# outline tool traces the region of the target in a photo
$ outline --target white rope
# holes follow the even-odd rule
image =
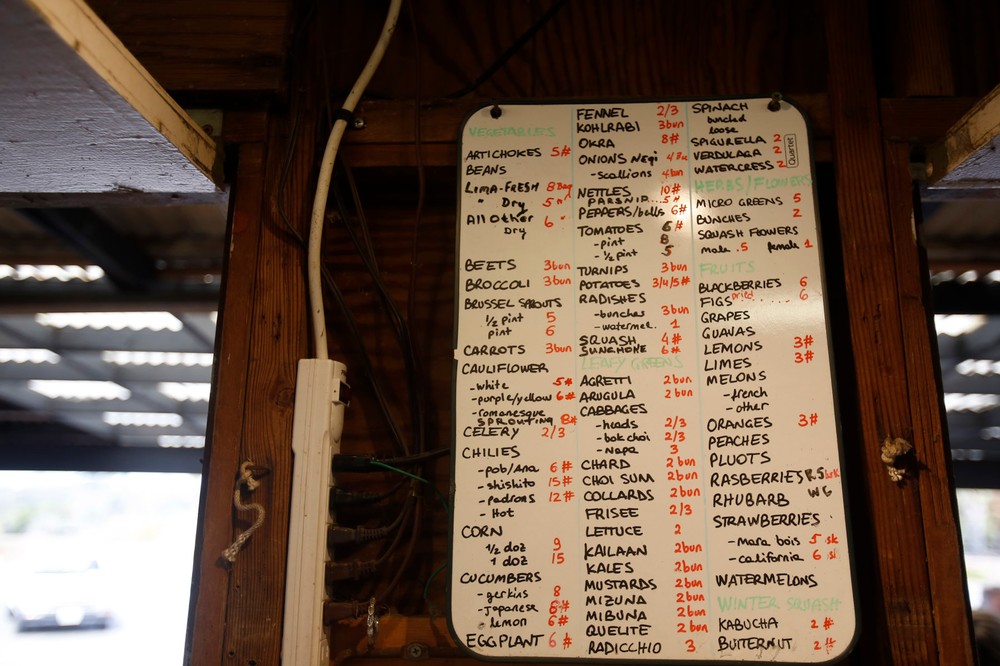
[[[234,506],[239,511],[253,510],[257,514],[254,523],[245,531],[237,536],[233,543],[222,552],[222,557],[230,563],[234,563],[240,550],[253,533],[263,524],[266,513],[262,505],[256,502],[244,504],[241,497],[241,488],[245,485],[249,493],[259,486],[260,482],[254,479],[250,469],[254,463],[248,460],[241,464],[240,475],[233,497]]]

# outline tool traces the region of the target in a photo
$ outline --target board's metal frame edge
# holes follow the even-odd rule
[[[456,479],[456,469],[458,457],[457,408],[458,339],[461,305],[461,260],[459,250],[461,246],[461,233],[463,141],[465,127],[473,116],[492,104],[486,103],[470,110],[459,125],[456,146],[456,166],[457,164],[455,222],[456,226],[455,243],[454,320],[452,335],[451,438],[451,472],[448,495],[451,507],[448,526],[448,566],[446,604],[445,613],[447,628],[457,647],[476,659],[486,658],[466,646],[459,636],[453,624],[452,601],[454,590],[452,582],[455,571],[454,559]]]

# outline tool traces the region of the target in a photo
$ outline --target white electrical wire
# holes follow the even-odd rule
[[[345,117],[337,117],[330,133],[323,156],[313,205],[308,243],[307,273],[309,300],[311,309],[316,359],[327,359],[329,355],[326,337],[326,329],[321,277],[321,251],[325,213],[332,174],[337,152],[348,122]],[[382,58],[395,29],[400,11],[402,0],[391,0],[381,35],[372,52],[368,61],[348,95],[342,107],[349,114],[353,112]]]

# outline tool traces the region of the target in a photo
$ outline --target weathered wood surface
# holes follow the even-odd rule
[[[5,64],[0,75],[0,116],[5,120],[0,128],[0,206],[108,204],[121,200],[122,192],[156,197],[156,201],[221,199],[221,163],[214,142],[171,98],[82,0],[28,0],[9,3],[0,14],[0,58]]]
[[[939,187],[970,190],[980,189],[989,190],[1000,190],[1000,160],[995,151],[1000,140],[1000,86],[979,101],[960,119],[952,126],[944,136],[929,149],[928,185],[935,188]]]
[[[901,296],[912,292],[913,285],[900,280],[913,277],[915,253],[898,248],[890,206],[900,196],[892,190],[902,188],[904,198],[910,194],[907,179],[899,179],[899,161],[892,162],[895,171],[887,176],[873,72],[864,21],[856,19],[868,12],[864,0],[826,3],[824,14],[830,50],[830,96],[840,227],[860,421],[859,460],[867,494],[862,500],[870,511],[882,605],[878,611],[863,602],[862,607],[869,611],[858,657],[876,640],[884,640],[891,650],[893,664],[969,664],[969,635],[963,610],[944,603],[940,596],[946,591],[961,597],[960,579],[942,585],[949,572],[960,568],[957,534],[938,546],[946,553],[928,563],[927,545],[921,537],[929,522],[941,520],[944,515],[924,515],[923,493],[932,498],[950,493],[946,470],[940,469],[899,484],[891,482],[879,454],[883,440],[901,437],[913,443],[915,435],[914,411],[929,408],[927,397],[912,405],[907,372],[933,373],[931,356],[908,349],[904,326],[914,314],[910,306],[902,312]],[[940,422],[937,431],[922,432],[915,458],[925,464],[940,463]]]
[[[216,402],[209,443],[202,534],[196,572],[196,596],[191,620],[194,630],[190,651],[192,664],[248,663],[277,664],[280,645],[291,467],[290,439],[296,361],[305,354],[306,307],[299,263],[301,253],[279,221],[272,203],[283,156],[281,126],[273,121],[264,137],[242,145],[236,183],[217,358]],[[249,538],[232,566],[221,560],[221,551],[252,523],[253,514],[236,512],[232,504],[241,462],[252,461],[261,485],[245,501],[259,502],[266,510],[265,523]],[[292,187],[305,188],[304,163],[289,182]],[[302,195],[291,194],[296,219],[301,219]]]
[[[890,88],[881,91],[883,95],[906,97],[945,97],[953,95],[955,90],[947,16],[948,11],[944,0],[889,0],[871,5],[878,34],[883,35],[888,44],[888,56],[886,84]]]
[[[348,131],[345,137],[342,154],[355,167],[414,167],[416,163],[415,102],[411,100],[367,100],[360,105],[356,115],[363,123],[363,128]],[[939,140],[976,101],[970,98],[885,98],[878,101],[883,134],[894,141],[925,145]],[[435,100],[423,102],[420,107],[421,153],[423,163],[428,166],[452,166],[458,163],[457,132],[465,117],[473,110],[486,104],[491,100],[481,97],[471,97],[458,100]],[[798,93],[791,90],[786,96],[800,107],[809,120],[813,139],[813,159],[818,162],[830,162],[833,158],[831,146],[832,128],[828,96],[824,93]]]
[[[1000,79],[1000,40],[996,39],[997,30],[1000,25],[1000,4],[987,0],[949,0],[945,3],[946,9],[945,21],[948,27],[948,41],[952,51],[952,68],[956,95],[980,97],[994,87]]]
[[[887,144],[885,149],[887,182],[897,278],[897,292],[902,329],[902,344],[906,365],[906,385],[911,410],[912,442],[916,450],[919,469],[915,470],[932,605],[934,609],[936,636],[942,664],[970,664],[973,652],[967,615],[967,605],[957,507],[952,485],[953,478],[940,372],[938,365],[927,268],[915,235],[915,223],[920,213],[915,207],[911,182],[907,173],[909,150],[904,144]]]
[[[284,76],[285,55],[289,38],[289,0],[171,0],[167,2],[137,2],[114,0],[89,0],[92,8],[162,85],[173,93],[192,91],[198,92],[272,94],[281,90]]]
[[[837,356],[849,380],[841,383],[851,513],[862,618],[860,640],[847,664],[968,664],[971,656],[945,457],[936,393],[932,386],[913,387],[934,375],[922,310],[916,248],[907,238],[908,145],[884,142],[928,136],[947,114],[960,115],[962,101],[896,100],[879,104],[872,69],[864,1],[828,2],[820,22],[812,5],[782,14],[773,3],[701,3],[675,8],[668,3],[636,2],[626,14],[613,4],[589,0],[570,3],[475,96],[657,97],[768,93],[777,89],[814,101],[809,115],[824,134],[835,171],[838,218],[824,217],[824,226],[835,227],[843,266],[828,266],[828,279],[846,299]],[[204,589],[197,618],[209,623],[195,642],[195,663],[275,663],[280,641],[284,535],[280,513],[287,510],[289,405],[295,358],[306,353],[301,254],[276,210],[275,187],[279,181],[294,114],[271,133],[256,207],[244,201],[260,236],[245,258],[254,268],[237,268],[235,256],[251,239],[234,234],[233,272],[228,289],[243,309],[224,340],[248,361],[241,378],[220,375],[220,391],[247,391],[215,424],[220,451],[213,448],[206,542],[221,528],[223,547],[245,522],[229,508],[236,467],[249,453],[273,470],[255,499],[266,502],[272,522],[252,538],[231,573],[214,569],[208,546],[201,556]],[[384,68],[373,82],[373,93],[391,98],[362,107],[368,129],[351,132],[344,158],[355,166],[381,276],[403,312],[410,311],[427,407],[427,449],[450,446],[455,210],[455,130],[474,96],[453,103],[427,102],[420,137],[428,198],[417,223],[417,158],[412,101],[417,92],[412,39],[405,16]],[[346,362],[354,396],[344,429],[344,451],[393,455],[395,450],[366,375],[384,376],[390,410],[403,425],[409,422],[403,362],[371,283],[344,229],[357,221],[332,214],[324,256],[374,361],[371,372],[363,371],[356,344],[332,298],[328,306],[332,357]],[[431,576],[447,558],[445,513],[428,487],[421,484],[422,527],[405,579],[384,600],[392,609],[374,653],[364,649],[364,630],[356,620],[335,624],[333,654],[345,662],[399,663],[402,649],[414,642],[430,646],[430,664],[472,663],[457,653],[442,624],[445,575]],[[552,2],[500,2],[489,6],[439,1],[420,3],[420,100],[436,100],[470,82]],[[317,24],[324,26],[332,92],[349,87],[367,49],[346,46],[373,43],[384,9],[379,3],[332,3],[318,7]],[[322,139],[323,111],[307,106],[284,197],[293,227],[304,217],[299,202],[312,187],[312,146]],[[884,436],[905,437],[917,445],[917,460],[930,468],[900,487],[890,482],[878,454]],[[337,584],[338,595],[364,600],[397,571],[390,565],[373,580]],[[392,475],[342,475],[344,487],[375,490],[393,483]],[[349,516],[375,526],[394,516],[401,500],[391,500],[378,509]],[[444,492],[451,464],[443,459],[419,472]],[[918,108],[928,121],[914,124],[909,110]],[[694,35],[689,25],[706,26]]]
[[[229,573],[221,559],[221,553],[233,539],[233,489],[239,474],[242,412],[248,398],[246,380],[250,364],[250,328],[244,324],[252,318],[253,281],[238,276],[253,276],[257,265],[260,225],[255,222],[262,202],[266,152],[263,133],[266,117],[261,114],[256,120],[261,132],[254,138],[247,137],[241,147],[240,169],[233,184],[229,238],[231,251],[227,256],[217,339],[217,349],[213,380],[214,388],[209,420],[203,488],[193,576],[187,652],[191,664],[222,664],[222,643],[224,635],[226,606],[230,602]],[[232,117],[230,124],[238,124],[244,119]]]
[[[937,98],[933,99],[921,98],[884,98],[879,101],[882,130],[885,137],[891,141],[912,143],[917,146],[925,146],[941,139],[952,125],[958,121],[978,100],[971,98]]]
[[[818,93],[825,89],[826,37],[814,3],[739,2],[734,0],[681,4],[636,0],[625,5],[594,0],[572,0],[478,91],[486,96],[645,96],[767,93],[779,89]],[[93,0],[88,4],[170,92],[271,95],[283,91],[287,50],[294,39],[290,0],[179,0],[159,3]],[[884,77],[894,89],[881,91],[886,96],[948,95],[981,96],[998,81],[1000,53],[994,30],[1000,23],[1000,6],[980,0],[921,0],[917,4],[895,0],[882,11],[879,51],[887,59]],[[553,6],[557,0],[504,0],[487,4],[436,0],[418,0],[414,4],[421,48],[421,97],[428,99],[455,93],[470,84],[512,43]],[[346,91],[364,62],[384,17],[384,3],[337,1],[316,3],[316,21],[324,25],[329,39],[325,51],[335,67],[330,73],[331,91]],[[415,98],[414,43],[408,16],[404,15],[398,36],[374,82],[372,93],[383,98],[410,99]]]
[[[568,1],[514,56],[474,92],[486,97],[649,97],[768,94],[777,89],[819,93],[825,86],[824,34],[811,4],[727,0],[697,3],[665,3],[652,0],[612,3],[595,0]],[[414,40],[408,15],[403,16],[394,41],[370,87],[371,98],[410,99],[417,97],[418,75],[421,99],[436,99],[462,92],[494,63],[505,50],[557,2],[504,0],[485,4],[435,0],[415,2],[420,58],[414,58]],[[330,46],[325,51],[331,62],[330,89],[347,91],[363,62],[383,20],[384,6],[379,3],[334,2],[321,7],[317,18],[327,28]]]

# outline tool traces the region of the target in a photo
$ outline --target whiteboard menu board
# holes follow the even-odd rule
[[[855,603],[809,142],[805,119],[795,106],[756,98],[642,103],[506,104],[473,112],[461,128],[455,347],[453,511],[451,534],[450,624],[457,643],[478,657],[498,659],[827,662],[848,652],[855,637]]]

